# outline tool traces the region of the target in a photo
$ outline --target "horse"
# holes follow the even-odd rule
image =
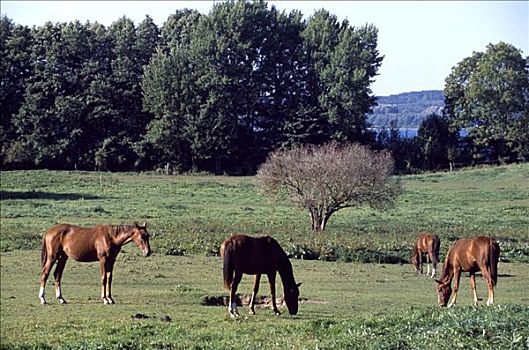
[[[427,273],[432,279],[434,278],[436,271],[436,267],[439,261],[440,240],[438,236],[424,233],[421,233],[417,238],[414,248],[411,262],[415,266],[416,272],[423,274],[423,255],[426,255]],[[432,266],[432,270],[431,277],[430,275],[430,263]]]
[[[475,272],[481,271],[483,277],[487,283],[488,293],[487,306],[493,305],[494,301],[494,286],[497,282],[497,267],[500,251],[499,245],[494,239],[487,237],[479,236],[472,239],[461,239],[455,242],[453,246],[448,251],[440,279],[436,281],[437,283],[438,305],[452,307],[456,301],[460,278],[462,271],[470,273],[470,281],[474,305],[477,306],[478,298],[476,292]],[[452,293],[451,282],[455,276],[454,288],[452,300],[448,303],[449,298]]]
[[[116,258],[122,246],[132,241],[142,250],[144,257],[148,257],[151,253],[149,242],[149,234],[145,223],[141,225],[136,223],[132,225],[100,225],[88,228],[67,224],[58,224],[49,229],[43,236],[42,240],[40,286],[39,297],[41,304],[46,304],[45,293],[45,285],[52,267],[56,261],[57,263],[54,273],[56,292],[56,297],[60,304],[67,304],[61,293],[61,280],[65,265],[69,257],[80,262],[91,262],[99,260],[101,276],[101,298],[104,304],[114,304],[111,294],[112,272]]]
[[[276,273],[278,272],[282,280],[284,291],[284,298],[288,311],[292,315],[296,315],[298,311],[298,307],[299,287],[301,283],[296,284],[293,272],[292,266],[286,254],[278,242],[271,237],[267,236],[261,237],[252,237],[244,235],[233,235],[222,243],[220,249],[220,254],[223,260],[223,278],[225,288],[230,291],[228,310],[230,317],[235,317],[239,316],[237,309],[236,294],[237,288],[244,274],[254,275],[253,291],[250,303],[250,314],[254,316],[255,312],[254,306],[255,299],[259,289],[260,278],[263,273],[267,275],[270,287],[273,311],[277,315],[281,315],[276,304],[276,291],[275,287]]]

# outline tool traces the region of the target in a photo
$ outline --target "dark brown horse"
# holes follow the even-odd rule
[[[500,250],[498,243],[494,239],[487,237],[480,236],[473,239],[461,239],[455,242],[448,252],[445,261],[441,277],[437,280],[438,305],[452,307],[456,302],[461,272],[469,272],[474,305],[477,305],[478,299],[476,291],[475,273],[481,271],[483,277],[487,283],[488,289],[488,294],[487,305],[493,305],[494,301],[494,293],[493,288],[497,281],[497,266],[499,258]],[[452,300],[448,303],[449,298],[452,293],[451,282],[455,276],[454,288]]]
[[[424,233],[418,236],[414,247],[412,259],[412,263],[415,267],[416,271],[422,274],[423,272],[423,256],[425,256],[427,267],[427,275],[434,279],[436,271],[436,267],[439,261],[440,240],[438,236]],[[432,272],[430,276],[430,263],[432,266]]]
[[[220,253],[223,260],[223,271],[224,285],[230,292],[230,297],[228,309],[230,317],[235,317],[239,315],[237,311],[235,299],[237,288],[241,280],[243,274],[247,274],[254,275],[254,280],[252,297],[250,303],[250,314],[255,314],[254,306],[257,293],[259,289],[260,278],[262,274],[266,274],[268,278],[270,286],[273,310],[276,315],[280,314],[276,304],[276,293],[275,286],[276,274],[278,271],[282,281],[284,292],[284,299],[290,314],[295,315],[298,310],[299,287],[302,283],[296,284],[293,273],[292,266],[286,254],[277,241],[268,236],[255,238],[243,235],[235,235],[222,242],[220,249]]]
[[[150,255],[149,235],[145,224],[123,225],[117,226],[103,225],[87,228],[66,224],[58,224],[49,229],[43,236],[41,256],[42,265],[39,297],[41,304],[46,304],[45,296],[45,285],[53,264],[57,262],[54,274],[57,298],[61,304],[67,303],[62,296],[60,284],[62,275],[67,259],[70,257],[77,261],[86,262],[100,261],[101,281],[101,298],[105,304],[114,304],[111,294],[112,271],[117,256],[122,246],[132,241],[141,249],[145,257]]]

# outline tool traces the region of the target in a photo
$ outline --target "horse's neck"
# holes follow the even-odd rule
[[[447,283],[451,283],[454,274],[453,269],[453,267],[449,260],[447,259],[446,263],[444,264],[442,272],[440,277],[439,280]]]
[[[285,257],[278,268],[278,270],[280,277],[281,277],[284,288],[291,287],[289,286],[295,285],[295,280],[294,278],[292,266],[286,254]]]
[[[112,239],[115,244],[120,246],[126,244],[130,242],[130,236],[131,238],[130,230],[128,230],[126,226],[114,226],[111,231],[111,235]]]

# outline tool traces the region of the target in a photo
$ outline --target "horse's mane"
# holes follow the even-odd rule
[[[122,233],[131,231],[131,229],[132,225],[109,225],[110,231],[110,235],[113,237],[119,237]]]

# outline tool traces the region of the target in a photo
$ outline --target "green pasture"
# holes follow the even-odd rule
[[[529,345],[529,298],[526,293],[529,273],[529,164],[523,164],[402,177],[404,192],[393,209],[383,212],[362,208],[342,210],[333,216],[325,233],[311,233],[308,213],[283,202],[273,203],[259,194],[251,177],[167,176],[154,173],[106,173],[50,171],[1,171],[0,292],[1,349],[277,349],[284,348],[307,349],[442,349],[465,348],[490,349],[527,349]],[[206,300],[220,300],[228,294],[222,287],[221,262],[217,255],[220,242],[232,233],[267,234],[276,238],[292,258],[296,280],[302,282],[300,312],[294,318],[285,312],[277,318],[269,309],[259,308],[255,316],[246,316],[248,309],[241,309],[241,318],[229,319],[225,306],[204,306]],[[114,305],[103,305],[99,298],[99,267],[97,263],[86,264],[68,261],[63,278],[63,293],[68,305],[56,303],[51,275],[46,294],[50,305],[40,306],[38,298],[41,236],[46,229],[59,222],[89,225],[100,223],[130,223],[145,220],[154,236],[150,242],[155,254],[145,259],[134,245],[129,245],[118,255],[113,286]],[[435,281],[415,274],[408,261],[415,236],[423,230],[440,235],[442,257],[454,239],[481,234],[494,237],[500,242],[501,254],[495,307],[472,307],[468,276],[463,276],[457,306],[450,309],[436,307]],[[239,290],[242,295],[251,292],[251,277],[245,276]],[[478,276],[478,295],[486,298],[486,286]],[[260,294],[268,295],[267,279],[262,278]]]
[[[381,212],[366,208],[345,209],[336,213],[331,219],[325,233],[311,233],[308,212],[294,207],[285,202],[273,203],[259,194],[253,177],[169,176],[155,174],[36,171],[1,172],[1,252],[38,249],[43,232],[52,225],[61,222],[89,225],[100,223],[130,223],[134,221],[147,221],[151,232],[157,234],[151,245],[157,253],[171,255],[197,254],[216,255],[221,241],[233,233],[275,236],[292,258],[368,262],[403,263],[408,261],[412,242],[420,231],[434,232],[442,238],[442,254],[456,238],[484,235],[496,237],[500,243],[503,261],[529,262],[529,164],[458,171],[453,173],[438,173],[401,177],[405,190],[393,209]]]
[[[415,274],[410,265],[353,263],[292,260],[296,279],[302,283],[300,311],[297,316],[290,316],[282,306],[282,316],[275,316],[270,309],[258,308],[255,316],[248,316],[248,307],[242,307],[240,319],[230,319],[225,306],[204,306],[205,299],[227,296],[222,286],[220,257],[155,255],[143,259],[137,248],[129,245],[120,255],[116,264],[113,293],[116,305],[103,305],[99,299],[99,268],[97,263],[85,264],[69,261],[63,277],[63,293],[69,304],[61,305],[55,300],[53,284],[48,282],[47,292],[48,305],[40,306],[38,296],[39,253],[35,251],[21,251],[2,253],[1,270],[1,344],[4,349],[24,348],[93,349],[277,349],[281,348],[312,349],[366,348],[371,349],[437,349],[458,347],[488,349],[526,348],[529,337],[529,300],[526,283],[529,279],[529,265],[520,263],[500,263],[495,306],[474,308],[472,303],[468,277],[464,276],[457,306],[450,309],[436,307],[435,282],[425,276]],[[250,293],[252,278],[245,275],[238,291],[243,294]],[[486,287],[482,278],[478,278],[478,295],[486,298]],[[261,295],[269,294],[267,281],[265,277],[261,283]]]

